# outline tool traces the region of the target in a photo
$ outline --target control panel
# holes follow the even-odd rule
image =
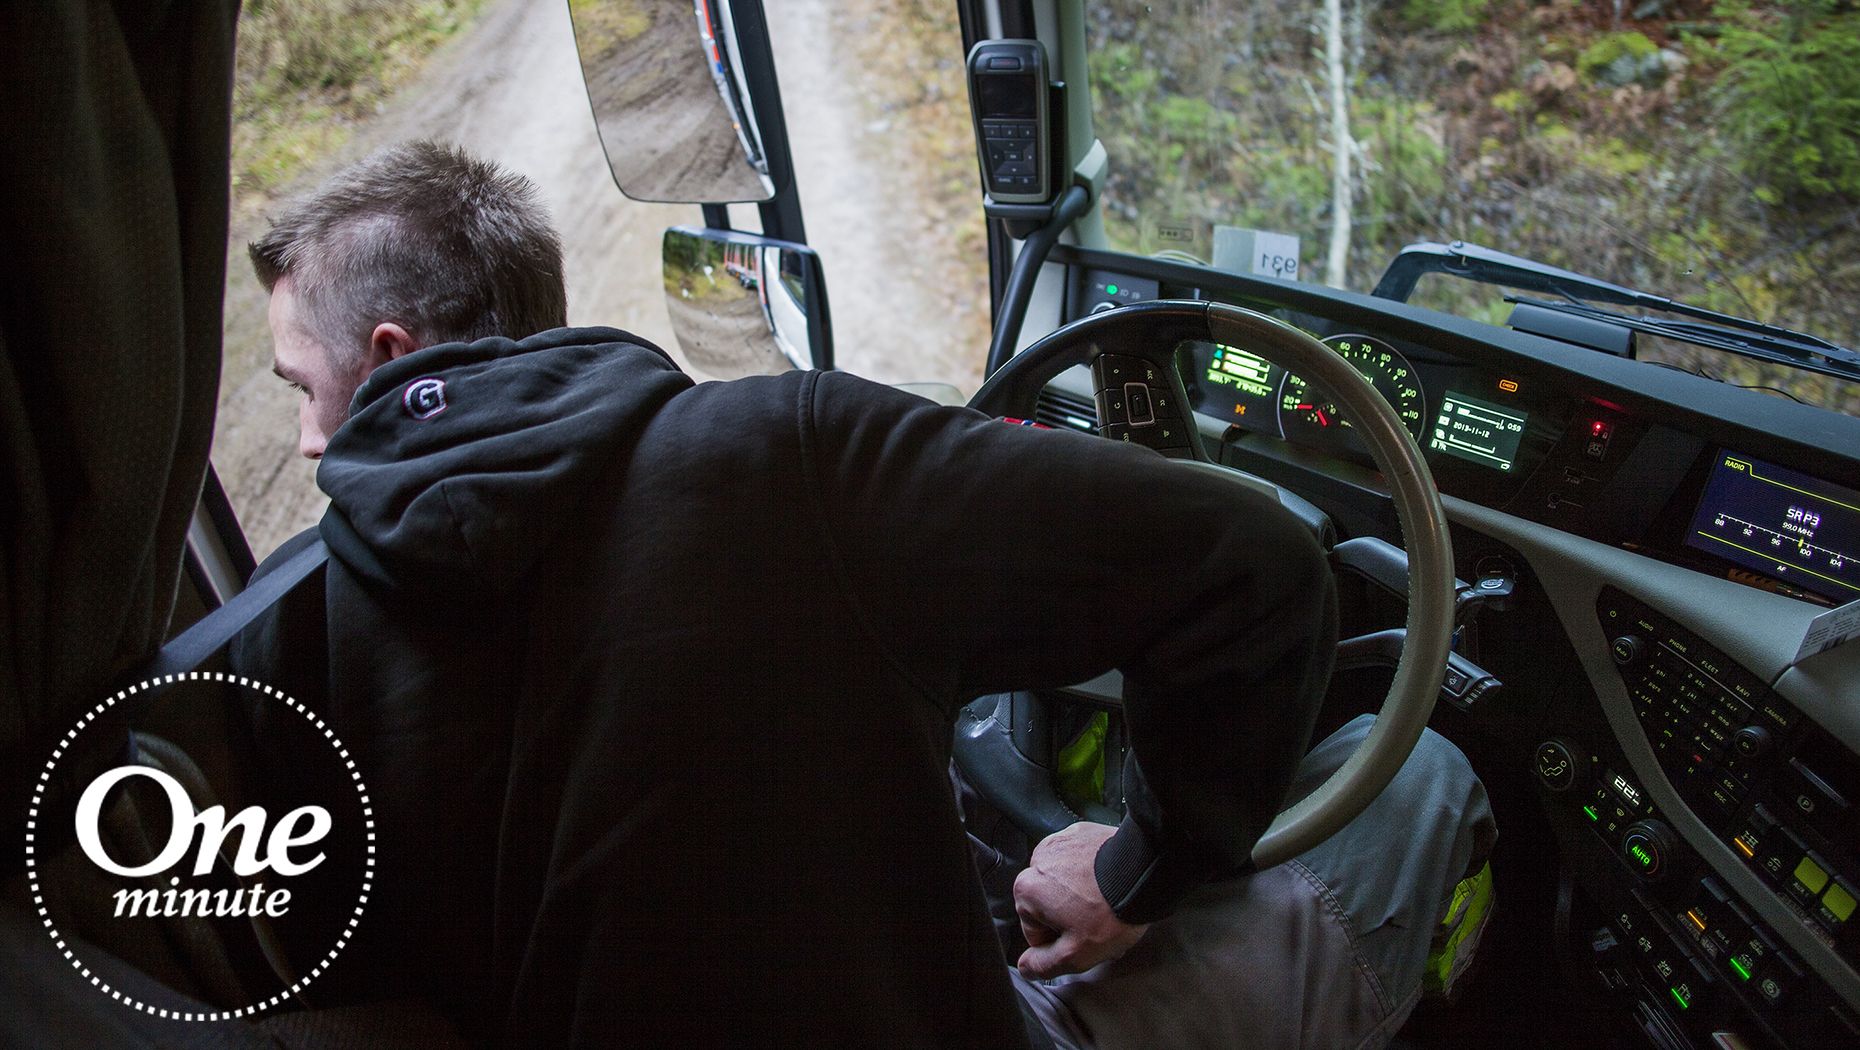
[[[1789,950],[1773,928],[1755,916],[1670,827],[1644,788],[1620,768],[1563,736],[1542,742],[1535,752],[1534,771],[1560,815],[1589,830],[1576,833],[1593,860],[1583,868],[1592,875],[1583,886],[1599,920],[1584,928],[1596,975],[1606,987],[1630,1000],[1644,1030],[1666,1032],[1656,1045],[1705,1045],[1713,1032],[1742,1033],[1742,1046],[1860,1046],[1860,1019]]]
[[[1171,458],[1194,459],[1193,442],[1200,440],[1188,421],[1185,398],[1180,391],[1180,380],[1174,371],[1140,358],[1101,353],[1091,364],[1097,415],[1102,437],[1145,445]]]
[[[1860,761],[1760,681],[1693,635],[1612,587],[1604,590],[1598,602],[1599,619],[1612,638],[1613,653],[1641,723],[1666,774],[1695,813],[1751,868],[1803,914],[1813,928],[1845,957],[1860,965],[1860,922],[1853,921],[1860,902],[1860,835],[1849,800],[1860,777]]]

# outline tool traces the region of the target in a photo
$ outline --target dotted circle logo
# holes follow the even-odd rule
[[[327,970],[348,943],[359,924],[372,889],[375,870],[375,826],[372,803],[360,773],[345,746],[319,716],[282,692],[250,678],[221,673],[196,671],[150,679],[123,690],[97,704],[59,741],[36,783],[26,822],[26,868],[30,894],[42,923],[63,956],[83,979],[116,1001],[150,1015],[182,1021],[216,1022],[249,1017],[277,1006],[303,991],[315,978]],[[331,746],[358,795],[365,835],[364,869],[356,905],[329,951],[307,972],[279,992],[259,1002],[232,1009],[189,1012],[152,1005],[118,989],[90,969],[57,928],[45,900],[35,848],[40,811],[46,791],[59,762],[82,731],[113,705],[144,690],[184,682],[215,682],[247,688],[284,703],[299,714]],[[271,837],[274,851],[282,831],[285,845],[312,840],[307,836],[289,837],[289,818],[274,829]],[[122,777],[120,769],[96,779],[98,783]],[[80,801],[79,809],[82,813],[87,801]]]

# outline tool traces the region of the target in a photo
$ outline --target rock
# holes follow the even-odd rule
[[[1683,55],[1671,49],[1661,49],[1645,55],[1623,53],[1599,68],[1595,74],[1597,80],[1610,86],[1621,87],[1636,84],[1647,87],[1656,87],[1671,75],[1678,73],[1686,67],[1687,61]]]

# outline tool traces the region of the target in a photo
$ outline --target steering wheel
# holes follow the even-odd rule
[[[1340,407],[1365,442],[1390,489],[1408,553],[1409,597],[1405,644],[1388,693],[1367,739],[1316,791],[1278,814],[1251,852],[1259,871],[1304,853],[1350,822],[1378,796],[1406,761],[1430,716],[1442,682],[1454,621],[1453,557],[1444,513],[1433,477],[1407,429],[1371,384],[1337,353],[1295,327],[1260,313],[1220,303],[1162,300],[1131,305],[1089,316],[1049,334],[1010,360],[983,385],[968,405],[990,415],[1032,419],[1037,396],[1047,383],[1070,366],[1091,366],[1100,430],[1107,437],[1146,445],[1190,468],[1232,473],[1212,463],[1203,448],[1174,359],[1176,347],[1188,339],[1241,348],[1306,379]],[[1021,830],[1040,838],[1079,818],[1059,801],[1045,767],[994,762],[974,766],[962,761],[965,744],[974,747],[979,736],[966,728],[957,735],[958,762],[983,796],[995,800],[1029,791],[1032,776],[1043,777],[1047,803],[1003,808]]]

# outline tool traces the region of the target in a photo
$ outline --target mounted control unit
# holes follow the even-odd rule
[[[982,40],[971,50],[967,62],[970,98],[985,191],[993,201],[1005,204],[1041,204],[1052,198],[1048,152],[1051,146],[1048,79],[1044,49],[1037,40]]]

